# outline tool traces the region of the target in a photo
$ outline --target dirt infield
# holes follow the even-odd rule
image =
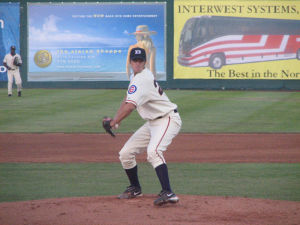
[[[105,197],[100,196],[83,198],[49,199],[21,202],[0,203],[0,225],[28,224],[75,225],[83,224],[87,225],[98,224],[210,224],[286,224],[300,224],[300,202],[281,201],[230,197],[216,197],[179,195],[181,201],[177,204],[160,207],[153,207],[154,195],[146,195],[138,199],[128,200],[118,200],[115,196]],[[229,163],[242,162],[277,162],[300,163],[300,134],[180,134],[171,145],[165,155],[168,162],[192,162],[196,163],[207,162]],[[59,133],[49,134],[8,134],[0,133],[0,162],[117,162],[119,150],[128,138],[128,134],[119,135],[114,141],[106,135],[100,134],[63,134]],[[137,157],[139,162],[145,162],[145,155]]]
[[[300,134],[180,134],[174,140],[165,154],[165,157],[168,162],[212,162],[223,163],[246,162],[277,162],[300,163]],[[118,156],[118,152],[129,137],[129,134],[118,134],[116,140],[105,134],[65,134],[61,133],[41,134],[0,134],[0,162],[119,162]],[[145,154],[138,157],[139,161],[145,161]]]

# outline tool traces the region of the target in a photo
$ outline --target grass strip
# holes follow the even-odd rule
[[[248,163],[238,164],[240,163],[228,164],[204,163],[199,164],[187,163],[168,163],[171,183],[174,191],[178,194],[183,194],[213,196],[235,196],[281,200],[300,201],[300,164],[270,163],[262,164]],[[56,163],[0,163],[0,202],[31,200],[36,199],[88,196],[117,195],[123,191],[128,184],[127,178],[124,171],[119,163],[72,163],[68,164]],[[139,174],[140,180],[144,193],[159,193],[160,186],[154,170],[148,163],[139,163]]]
[[[300,132],[300,92],[274,92],[252,91],[212,91],[190,90],[165,90],[170,100],[177,104],[181,116],[183,121],[181,132],[195,132],[212,133],[229,132],[233,133],[248,132]],[[76,132],[87,133],[104,132],[100,125],[100,120],[105,116],[114,116],[127,90],[122,89],[115,90],[99,89],[25,89],[21,98],[15,96],[7,98],[7,90],[3,88],[0,91],[1,98],[0,103],[0,132],[62,132],[69,133]],[[135,110],[127,119],[122,122],[118,132],[133,132],[144,123]]]

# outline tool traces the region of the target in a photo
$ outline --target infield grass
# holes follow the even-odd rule
[[[245,132],[300,132],[300,92],[274,92],[252,91],[211,91],[189,90],[165,90],[171,101],[177,104],[183,121],[183,126],[181,132],[196,132],[211,133],[230,132],[234,133]],[[124,89],[118,90],[90,89],[85,90],[81,89],[25,89],[21,98],[16,97],[15,93],[13,97],[7,98],[7,89],[1,88],[0,93],[0,132],[86,132],[91,133],[104,132],[100,125],[100,121],[103,116],[114,116],[126,92]],[[122,122],[118,132],[133,132],[145,122],[138,115],[135,110],[127,119]]]
[[[300,164],[277,163],[267,164],[240,163],[230,164],[217,164],[213,163],[207,164],[203,163],[199,164],[185,163],[170,163],[168,164],[172,188],[178,194],[187,194],[209,196],[235,196],[255,198],[262,198],[280,200],[300,201]],[[87,163],[69,164],[47,163],[42,164],[38,163],[34,164],[22,163],[0,163],[0,202],[29,200],[38,199],[83,196],[117,195],[123,192],[128,183],[126,175],[119,163]],[[148,163],[140,163],[138,167],[140,180],[144,193],[158,194],[160,191],[160,186],[154,170]]]

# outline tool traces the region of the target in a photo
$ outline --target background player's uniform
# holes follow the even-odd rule
[[[163,153],[171,143],[172,139],[177,135],[181,127],[181,119],[177,110],[177,105],[171,102],[154,79],[153,75],[146,67],[142,72],[134,76],[130,82],[127,94],[126,102],[134,104],[140,116],[147,121],[144,125],[135,132],[126,143],[120,152],[120,159],[124,169],[130,169],[136,166],[135,155],[143,152],[147,149],[147,159],[152,165],[154,168],[166,162],[165,161]]]
[[[22,81],[20,75],[19,66],[17,66],[13,64],[15,57],[18,57],[20,61],[18,62],[22,63],[21,57],[19,54],[15,54],[14,56],[9,53],[7,54],[6,54],[4,58],[3,63],[5,63],[12,69],[8,70],[7,69],[8,83],[8,94],[11,95],[12,93],[13,78],[14,80],[15,78],[15,84],[17,85],[17,89],[19,93],[22,89]]]

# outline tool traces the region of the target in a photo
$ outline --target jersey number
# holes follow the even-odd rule
[[[155,79],[154,81],[154,85],[156,89],[158,86],[158,92],[161,96],[163,94],[163,90],[159,85]]]

